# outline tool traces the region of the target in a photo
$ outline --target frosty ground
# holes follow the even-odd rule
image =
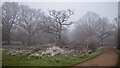
[[[91,59],[101,54],[102,52],[102,48],[97,50],[96,51],[91,53],[92,54],[75,53],[66,49],[62,50],[63,49],[55,46],[54,46],[52,47],[51,47],[39,50],[33,50],[16,48],[15,50],[15,48],[13,49],[9,47],[8,49],[7,47],[3,49],[2,64],[4,66],[72,66],[80,63]]]

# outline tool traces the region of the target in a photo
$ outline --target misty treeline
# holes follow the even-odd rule
[[[20,43],[23,45],[37,45],[48,44],[52,44],[56,43],[56,45],[68,44],[75,45],[83,45],[87,47],[90,45],[89,47],[94,46],[113,45],[117,45],[117,29],[118,29],[117,25],[116,20],[110,21],[105,17],[100,17],[97,13],[91,12],[86,13],[86,14],[77,21],[75,22],[70,22],[68,21],[71,16],[75,14],[73,10],[69,9],[59,11],[55,10],[49,10],[48,13],[50,15],[46,15],[41,9],[35,9],[28,7],[30,6],[22,5],[17,4],[19,3],[11,2],[5,2],[2,6],[2,38],[3,44],[11,45],[14,43]],[[74,27],[74,29],[69,29],[70,27]]]
[[[117,28],[118,26],[118,42],[117,40],[118,44],[118,50],[120,50],[120,0],[118,3],[118,18],[116,18],[116,21],[118,25]]]

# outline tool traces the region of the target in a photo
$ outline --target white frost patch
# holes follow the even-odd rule
[[[42,55],[45,55],[54,56],[58,54],[62,54],[66,53],[66,51],[58,47],[54,46],[50,48],[46,48],[48,49],[44,52],[42,52]]]

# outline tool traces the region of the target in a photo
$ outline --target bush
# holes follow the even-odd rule
[[[93,36],[89,36],[91,37],[88,37],[87,42],[88,48],[91,50],[95,51],[97,49],[99,41],[97,37]]]

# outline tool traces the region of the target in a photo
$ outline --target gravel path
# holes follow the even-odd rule
[[[116,66],[118,58],[118,54],[114,51],[113,51],[112,47],[104,47],[104,52],[99,56],[98,56],[95,58],[82,63],[75,65],[76,66]]]

